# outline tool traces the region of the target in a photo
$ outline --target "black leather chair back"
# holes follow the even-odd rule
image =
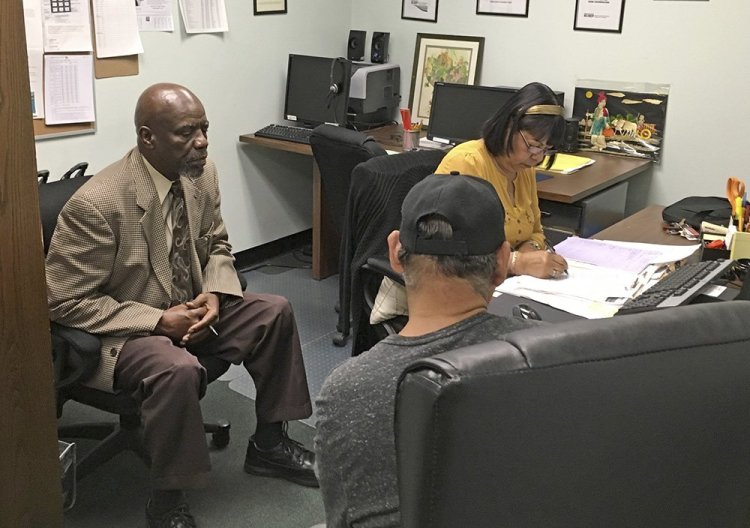
[[[441,354],[415,363],[402,376],[397,400],[396,431],[402,527],[578,527],[725,528],[750,526],[750,348],[749,301],[733,301],[687,306],[602,320],[581,320],[510,333],[506,339]]]
[[[337,239],[341,238],[343,227],[345,209],[350,186],[351,173],[355,166],[373,157],[387,154],[385,150],[371,137],[361,132],[327,124],[322,124],[315,128],[310,138],[310,143],[314,157],[320,171],[324,206],[333,221],[331,226],[335,229]]]
[[[415,184],[436,170],[445,154],[440,149],[405,152],[384,157],[377,157],[359,165],[353,170],[350,194],[347,204],[345,227],[339,262],[339,284],[340,306],[339,329],[348,334],[350,326],[350,315],[354,337],[352,345],[352,356],[368,349],[377,342],[378,336],[371,332],[367,315],[363,313],[363,294],[361,280],[361,269],[370,257],[379,257],[387,254],[387,235],[399,227],[401,219],[401,205],[406,195]]]

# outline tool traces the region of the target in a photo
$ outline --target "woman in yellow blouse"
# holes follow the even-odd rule
[[[522,88],[486,122],[480,139],[469,141],[457,146],[448,153],[435,172],[439,174],[449,174],[454,171],[488,180],[495,188],[505,209],[505,235],[514,250],[511,255],[510,272],[517,275],[530,275],[541,278],[558,278],[563,276],[568,265],[564,258],[548,251],[541,223],[541,216],[538,203],[535,168],[563,137],[565,124],[563,107],[558,105],[555,95],[549,87],[540,83],[531,83]]]

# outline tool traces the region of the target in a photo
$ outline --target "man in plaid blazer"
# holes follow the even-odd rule
[[[212,355],[247,368],[257,387],[256,413],[259,425],[250,439],[244,466],[248,473],[285,478],[303,485],[318,486],[313,471],[314,455],[286,434],[285,421],[311,416],[311,405],[295,319],[288,301],[280,296],[242,293],[221,212],[217,168],[207,157],[207,119],[201,101],[184,86],[160,83],[146,89],[138,100],[135,113],[137,147],[93,177],[69,201],[61,212],[46,261],[49,306],[52,320],[99,335],[102,339],[101,364],[89,384],[100,389],[127,391],[140,403],[145,445],[151,459],[152,492],[146,511],[149,527],[192,527],[196,524],[184,501],[183,490],[206,486],[210,465],[199,402],[206,389],[206,373],[196,356]],[[188,302],[176,302],[173,289],[170,253],[173,243],[172,182],[181,181],[187,218],[189,272],[192,289]]]

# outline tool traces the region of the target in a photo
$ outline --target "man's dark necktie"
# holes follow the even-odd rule
[[[190,241],[189,230],[182,185],[180,179],[174,181],[170,190],[172,197],[171,213],[172,217],[172,246],[170,254],[170,259],[172,267],[172,306],[192,300],[193,296],[190,266]]]

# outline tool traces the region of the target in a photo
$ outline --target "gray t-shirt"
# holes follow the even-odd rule
[[[397,381],[404,368],[415,360],[473,344],[502,339],[507,333],[540,323],[482,313],[438,331],[418,337],[389,336],[368,351],[341,364],[326,380],[317,399],[317,429],[314,442],[317,461],[317,470],[325,507],[327,528],[360,527],[399,527],[400,523],[394,432],[394,410]]]

